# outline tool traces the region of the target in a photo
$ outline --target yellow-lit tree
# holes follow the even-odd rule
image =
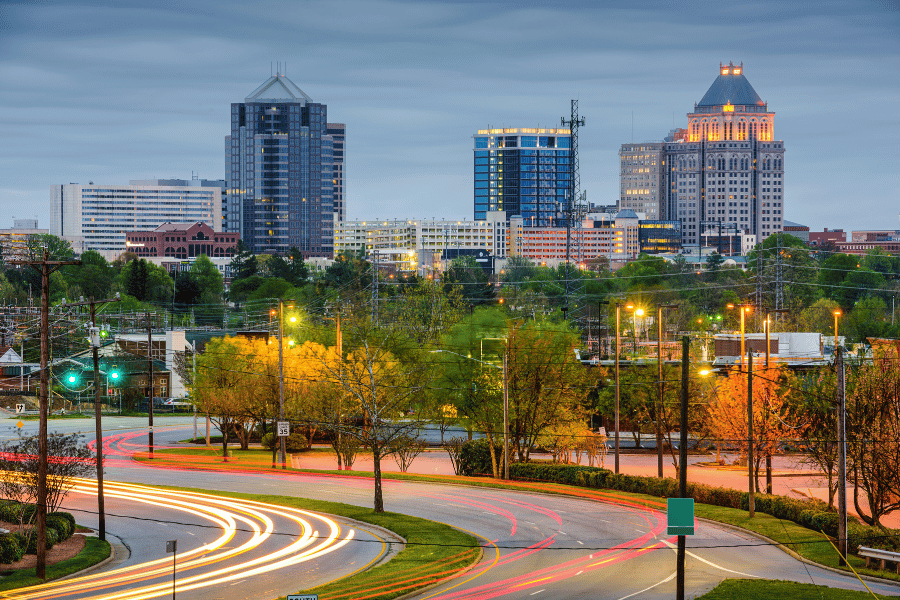
[[[759,470],[762,460],[778,453],[784,441],[798,438],[806,427],[804,423],[797,422],[789,409],[788,391],[782,384],[784,374],[780,367],[753,373],[753,448],[755,460],[753,465],[747,465],[753,470],[756,491],[759,491]],[[747,404],[748,396],[748,377],[746,373],[735,372],[725,378],[715,386],[711,394],[711,400],[707,407],[707,428],[717,443],[730,445],[739,449],[742,457],[747,457],[749,448]]]

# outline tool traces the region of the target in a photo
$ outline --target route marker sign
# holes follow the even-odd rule
[[[25,412],[25,404],[16,404],[16,412],[17,414],[21,414]]]
[[[667,498],[667,535],[694,535],[694,499],[690,498]]]
[[[287,594],[287,600],[318,600],[318,594]]]
[[[289,421],[277,421],[277,437],[288,437],[290,434],[290,425]]]

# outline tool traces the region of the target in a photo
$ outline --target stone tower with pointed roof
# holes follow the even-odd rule
[[[225,216],[225,230],[241,232],[242,241],[255,253],[284,254],[292,247],[298,247],[305,256],[332,257],[335,213],[333,195],[337,185],[333,178],[334,164],[334,139],[328,134],[327,105],[315,102],[283,74],[277,73],[265,81],[242,102],[231,104],[231,135],[225,139],[226,171],[229,175],[228,205]]]
[[[744,74],[743,64],[720,64],[717,77],[704,96],[688,115],[688,128],[676,130],[666,141],[663,158],[665,166],[663,203],[668,218],[681,221],[683,246],[697,245],[703,231],[717,231],[721,224],[756,236],[759,241],[783,229],[784,197],[784,142],[774,138],[774,114],[756,92]]]

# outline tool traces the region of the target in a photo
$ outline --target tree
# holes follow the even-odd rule
[[[881,298],[869,297],[858,301],[850,312],[844,319],[840,326],[849,340],[857,342],[865,342],[868,338],[877,337],[890,337],[892,328],[888,320],[888,309],[886,304]]]
[[[535,271],[535,264],[527,258],[521,255],[514,255],[509,257],[501,275],[501,280],[505,283],[517,286],[525,282],[532,277]]]
[[[34,505],[38,498],[39,436],[23,436],[20,431],[17,439],[4,441],[0,447],[0,468],[4,473],[4,477],[0,478],[0,491],[5,499],[19,502],[19,524],[24,525],[32,519],[34,514],[29,507]],[[93,453],[81,439],[80,434],[68,434],[50,433],[47,440],[46,512],[50,513],[56,511],[76,482],[76,478],[88,476],[96,472],[96,464]]]
[[[143,259],[137,259],[129,262],[124,266],[120,275],[125,293],[143,302],[168,303],[172,300],[174,282],[165,269]]]
[[[876,348],[873,363],[860,365],[852,371],[848,381],[847,410],[846,423],[848,454],[848,471],[854,484],[854,504],[858,515],[867,524],[884,528],[881,522],[882,517],[900,508],[900,446],[897,442],[900,437],[900,370],[896,365],[896,358]],[[860,499],[860,489],[864,492],[866,498]]]
[[[454,288],[458,289],[460,294],[470,302],[482,302],[492,299],[494,294],[494,287],[484,269],[476,262],[474,257],[470,255],[465,255],[453,259],[442,277],[445,293],[449,293]]]
[[[288,282],[291,286],[298,287],[306,283],[308,276],[308,268],[304,261],[303,255],[297,247],[292,247],[285,257],[278,255],[272,257],[267,265],[269,273],[272,277],[278,277]]]
[[[834,312],[840,310],[840,305],[832,299],[822,298],[801,312],[797,323],[799,331],[820,333],[824,335],[834,335]]]
[[[63,274],[69,285],[69,293],[74,297],[83,295],[88,298],[102,299],[109,297],[115,277],[115,270],[97,251],[89,250],[81,255],[82,265],[63,267]]]
[[[849,274],[857,269],[859,260],[856,256],[845,254],[833,254],[822,261],[818,274],[818,284],[822,286],[824,295],[828,298],[832,299],[836,299],[841,285]]]
[[[345,414],[355,415],[352,421],[344,422],[333,411],[333,404],[318,407],[312,406],[306,414],[297,415],[299,419],[355,438],[372,452],[374,468],[374,509],[376,513],[384,512],[381,470],[381,459],[390,454],[395,443],[404,436],[415,438],[414,434],[422,425],[423,408],[419,398],[432,377],[423,362],[421,354],[399,328],[391,326],[381,327],[371,321],[362,310],[352,312],[354,316],[342,324],[346,347],[353,348],[343,360],[335,348],[318,350],[311,358],[319,379],[330,383],[339,388],[346,403],[341,407]]]
[[[242,240],[238,240],[232,260],[230,264],[232,278],[233,282],[251,277],[256,276],[258,271],[258,266],[256,257],[252,254]]]
[[[767,300],[769,307],[774,308],[779,263],[783,288],[784,307],[798,313],[817,299],[818,291],[815,285],[817,278],[817,269],[808,247],[804,241],[792,235],[781,233],[776,233],[768,237],[752,251],[748,254],[747,263],[751,277],[763,277],[765,297],[773,300]],[[762,260],[762,269],[759,273],[757,257],[761,254]],[[767,308],[757,307],[761,311]]]
[[[720,271],[725,262],[725,258],[717,252],[713,252],[708,256],[706,260],[707,280],[714,282],[718,280]]]
[[[754,430],[753,447],[756,463],[747,467],[753,470],[756,491],[759,491],[759,469],[761,461],[780,452],[784,441],[799,438],[808,424],[800,421],[791,413],[787,390],[782,386],[786,376],[781,367],[753,371],[753,424]],[[749,448],[747,404],[748,392],[747,373],[734,372],[720,382],[712,392],[712,397],[707,410],[707,427],[718,443],[739,447],[742,457],[747,457]]]

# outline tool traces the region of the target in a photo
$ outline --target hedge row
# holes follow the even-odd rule
[[[515,463],[510,465],[510,478],[533,481],[545,481],[599,489],[608,489],[650,495],[665,498],[679,496],[677,479],[616,474],[606,468],[546,463]],[[838,516],[834,509],[829,509],[826,503],[809,499],[803,500],[777,495],[755,494],[755,509],[760,512],[795,523],[815,531],[822,531],[833,537],[837,536]],[[856,552],[860,545],[896,551],[900,551],[900,530],[884,530],[862,524],[854,517],[848,516],[848,544],[852,552]],[[749,493],[736,490],[696,483],[688,483],[686,494],[698,503],[748,510]]]

